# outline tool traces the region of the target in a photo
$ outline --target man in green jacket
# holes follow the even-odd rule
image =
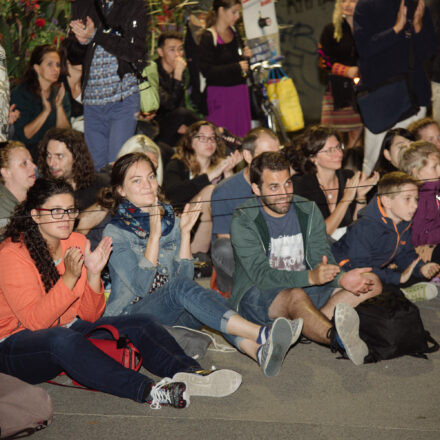
[[[319,209],[313,202],[293,194],[293,187],[290,175],[289,164],[280,153],[263,153],[252,161],[250,175],[252,190],[257,195],[235,210],[231,225],[231,238],[236,262],[231,297],[232,306],[248,320],[261,324],[269,324],[277,317],[283,316],[289,319],[304,318],[303,334],[309,339],[329,346],[335,351],[345,352],[356,365],[361,365],[368,352],[367,346],[359,337],[359,318],[353,307],[381,292],[380,280],[371,272],[371,268],[356,269],[349,272],[343,272],[336,263],[330,249],[326,234],[325,223]]]

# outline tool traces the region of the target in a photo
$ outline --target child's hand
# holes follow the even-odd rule
[[[435,247],[434,245],[420,245],[422,246],[417,246],[415,249],[418,255],[421,257],[422,261],[426,263],[431,261],[433,252]]]
[[[411,276],[413,271],[415,267],[421,259],[421,257],[419,257],[413,261],[402,273],[401,275],[400,282],[401,284],[407,282]]]
[[[420,269],[420,271],[425,278],[429,279],[432,279],[440,270],[440,265],[436,263],[431,262],[426,264]]]

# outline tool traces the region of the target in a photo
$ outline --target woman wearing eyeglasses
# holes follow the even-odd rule
[[[187,202],[199,198],[202,202],[202,211],[200,223],[194,236],[191,247],[192,253],[202,252],[206,253],[209,248],[211,237],[212,224],[210,206],[211,195],[214,187],[221,179],[231,176],[234,168],[241,159],[241,154],[237,151],[225,157],[225,147],[220,137],[217,127],[208,121],[198,121],[190,126],[178,145],[176,154],[167,165],[164,176],[164,188],[165,194],[175,208],[181,210]]]
[[[6,230],[6,239],[0,246],[0,372],[14,376],[32,384],[44,382],[64,371],[73,379],[88,387],[142,403],[149,403],[155,408],[166,405],[182,408],[189,405],[189,395],[223,396],[233,393],[241,383],[241,375],[230,370],[202,371],[200,364],[186,354],[164,328],[146,315],[114,316],[101,318],[106,304],[101,274],[112,250],[112,237],[104,237],[93,252],[84,235],[72,231],[79,211],[75,204],[72,187],[63,179],[40,179],[28,191],[26,200],[19,205]],[[126,368],[96,348],[86,336],[99,325],[112,325],[129,338],[142,354],[142,366],[154,374],[167,378],[156,384],[146,375]],[[259,327],[249,323],[249,327],[258,333]],[[93,337],[104,337],[101,333]]]
[[[327,234],[336,240],[345,233],[346,227],[356,219],[358,211],[366,204],[366,194],[377,183],[379,176],[377,172],[367,179],[359,172],[354,173],[350,170],[342,169],[343,147],[339,134],[332,128],[317,125],[308,128],[301,139],[299,148],[301,164],[303,175],[294,178],[294,192],[315,202],[320,209],[325,220]]]

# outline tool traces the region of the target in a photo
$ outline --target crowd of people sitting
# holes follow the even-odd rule
[[[143,1],[137,0],[129,11],[122,1],[104,2],[103,11],[95,11],[94,2],[78,0],[74,3],[70,34],[60,50],[49,45],[35,47],[24,79],[10,97],[20,114],[13,124],[13,139],[6,139],[0,151],[0,371],[34,385],[52,379],[63,371],[84,386],[158,407],[166,405],[184,409],[194,395],[220,397],[233,393],[241,385],[241,375],[229,369],[207,370],[186,354],[163,326],[185,326],[198,331],[203,325],[220,332],[236,349],[254,359],[267,377],[278,375],[287,352],[301,336],[346,355],[356,365],[362,365],[369,348],[359,336],[359,318],[354,307],[395,285],[411,300],[435,298],[440,268],[440,130],[438,121],[428,117],[415,120],[406,128],[392,128],[384,134],[377,163],[370,164],[372,173],[342,167],[347,153],[339,130],[327,124],[309,126],[288,145],[281,145],[276,133],[265,127],[250,128],[228,97],[239,92],[240,102],[247,99],[242,73],[248,70],[248,61],[235,57],[238,36],[233,26],[239,15],[239,0],[215,0],[209,29],[202,35],[201,67],[208,80],[208,113],[205,119],[196,109],[187,107],[182,35],[168,32],[159,38],[158,60],[160,107],[157,114],[140,115],[136,61],[142,53],[146,23],[142,23]],[[101,325],[113,325],[141,351],[144,369],[162,378],[158,383],[141,373],[125,368],[96,348],[85,336]],[[194,280],[194,256],[212,266],[213,290],[206,289]],[[352,147],[360,141],[359,117],[349,110],[358,122],[345,126]],[[339,25],[340,38],[351,43],[352,20]],[[333,34],[331,25],[321,40],[320,57],[324,57]],[[138,117],[148,124],[150,136],[135,131]],[[107,299],[102,278],[106,270],[110,284]],[[325,105],[334,105],[330,89],[326,90]],[[83,64],[82,90],[78,88],[78,72]],[[83,63],[78,62],[77,51],[83,55]],[[119,30],[110,30],[116,21]]]

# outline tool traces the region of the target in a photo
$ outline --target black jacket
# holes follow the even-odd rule
[[[68,36],[68,46],[75,45],[77,50],[84,50],[83,69],[83,90],[85,89],[88,80],[90,67],[97,44],[118,58],[118,74],[121,79],[127,73],[136,73],[135,62],[141,70],[143,65],[142,61],[146,56],[147,11],[143,0],[115,0],[106,17],[110,31],[106,31],[100,20],[95,5],[95,0],[76,0],[72,6],[72,20],[80,19],[85,20],[88,15],[93,21],[96,29],[95,36],[89,44],[81,45],[71,31]]]
[[[184,82],[176,79],[163,68],[160,57],[155,61],[158,67],[159,83],[159,87],[160,107],[158,113],[158,118],[162,114],[166,114],[180,107],[185,107],[185,93]]]
[[[200,46],[200,69],[206,80],[208,86],[232,86],[246,83],[246,79],[242,75],[242,71],[239,62],[241,58],[238,52],[238,36],[229,43],[225,44],[220,44],[214,45],[213,34],[207,30],[202,35]]]
[[[359,64],[362,85],[369,89],[373,88],[389,79],[398,75],[407,73],[409,69],[409,55],[410,39],[406,37],[404,29],[398,35],[393,31],[401,0],[359,0],[356,7],[354,17],[354,36],[360,60]],[[434,29],[429,9],[426,7],[421,32],[413,35],[415,54],[415,69],[411,86],[417,98],[418,105],[425,106],[430,105],[430,85],[425,70],[425,62],[435,54],[436,44]]]

